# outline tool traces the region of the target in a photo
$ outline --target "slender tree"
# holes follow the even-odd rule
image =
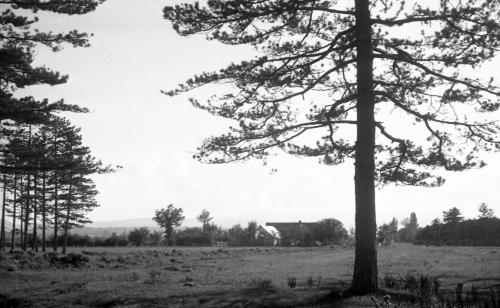
[[[20,185],[19,208],[20,206],[19,223],[20,242],[20,245],[21,247],[24,240],[23,225],[23,210],[24,210],[22,194],[23,194],[23,176],[21,175]]]
[[[19,174],[15,173],[13,183],[13,194],[12,215],[12,220],[11,241],[11,250],[12,252],[15,248],[15,243],[16,227],[16,223],[17,215],[16,217],[17,203],[17,183],[18,175]]]
[[[41,195],[42,221],[42,252],[46,252],[46,226],[47,218],[46,197],[46,171],[42,171],[42,191]]]
[[[468,73],[497,54],[500,44],[499,1],[457,1],[451,0],[425,1],[357,0],[353,2],[306,0],[210,0],[205,7],[198,4],[184,4],[166,7],[163,13],[180,35],[204,34],[209,38],[230,45],[252,45],[257,51],[257,57],[225,68],[219,71],[201,73],[167,94],[174,95],[208,84],[232,84],[222,95],[214,95],[204,102],[191,99],[194,106],[235,121],[228,134],[207,138],[195,158],[215,163],[265,157],[274,146],[296,155],[318,156],[325,164],[337,164],[349,159],[354,160],[356,242],[354,271],[351,292],[364,295],[378,288],[377,267],[375,204],[375,183],[397,183],[427,186],[441,185],[444,179],[433,175],[432,169],[436,167],[457,171],[485,165],[474,153],[479,149],[498,150],[498,126],[485,118],[487,113],[498,110],[500,89],[491,82],[481,80]],[[402,133],[401,129],[391,129],[401,116],[416,124],[413,133]]]
[[[213,220],[213,217],[210,217],[210,213],[208,210],[204,209],[203,209],[201,213],[196,217],[198,221],[202,223],[202,229],[205,233],[207,230],[207,228],[212,220]]]
[[[494,212],[494,210],[488,207],[489,206],[485,203],[480,203],[482,204],[478,207],[478,211],[480,212],[479,218],[481,219],[486,218],[491,218],[495,217]]]
[[[7,183],[7,179],[5,175],[3,177],[3,190],[2,209],[1,216],[0,237],[0,249],[3,250],[5,249],[6,234],[5,225],[6,205],[6,201]]]

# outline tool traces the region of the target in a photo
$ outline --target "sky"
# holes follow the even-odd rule
[[[161,94],[160,90],[170,90],[196,73],[220,69],[231,63],[252,57],[254,51],[248,46],[229,46],[206,40],[202,36],[180,37],[162,17],[162,7],[181,1],[108,0],[94,12],[80,16],[69,16],[41,13],[37,27],[42,30],[67,31],[74,29],[92,34],[90,48],[73,48],[69,46],[56,53],[42,47],[37,50],[36,64],[45,65],[70,76],[66,84],[52,87],[36,86],[24,89],[17,94],[57,100],[63,97],[67,103],[88,107],[92,112],[86,114],[65,114],[71,121],[82,128],[84,143],[91,147],[95,156],[112,165],[122,165],[123,169],[113,174],[95,176],[101,206],[89,215],[95,221],[143,218],[152,217],[155,209],[165,207],[171,203],[183,209],[186,217],[193,218],[204,209],[211,211],[215,224],[219,220],[245,223],[252,219],[262,223],[269,221],[316,221],[323,218],[334,217],[342,221],[347,227],[354,225],[354,166],[351,162],[338,166],[320,165],[315,158],[297,158],[284,153],[271,157],[267,165],[255,160],[243,163],[211,165],[198,162],[191,157],[205,137],[223,132],[229,123],[193,107],[188,101],[189,95],[170,97]],[[488,167],[457,173],[444,173],[447,183],[439,188],[427,188],[390,185],[377,189],[377,223],[389,222],[393,216],[401,220],[415,211],[421,225],[425,225],[451,207],[457,206],[467,218],[478,215],[477,207],[484,201],[500,215],[500,154],[486,154]],[[487,71],[499,79],[500,75],[493,64]],[[210,88],[200,94],[210,94]]]

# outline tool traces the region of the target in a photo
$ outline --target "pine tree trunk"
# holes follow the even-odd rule
[[[11,251],[15,249],[15,238],[16,222],[16,218],[17,198],[17,172],[14,176],[14,180],[13,187],[14,191],[13,202],[13,206],[12,223],[11,242]]]
[[[22,247],[22,248],[25,252],[27,250],[28,240],[29,215],[30,213],[30,187],[31,175],[32,174],[28,173],[28,176],[26,188],[26,206],[25,210],[24,233],[24,241]],[[32,127],[30,123],[29,128],[29,135],[28,139],[29,149],[31,153],[31,139]]]
[[[1,218],[0,235],[0,247],[3,251],[5,248],[5,243],[6,239],[5,230],[5,222],[6,202],[6,198],[7,182],[7,178],[4,174],[3,179],[3,191],[2,210]]]
[[[46,189],[46,174],[44,170],[42,173],[42,191],[41,195],[42,213],[42,252],[46,252],[46,195],[45,197]]]
[[[33,233],[32,250],[37,251],[38,251],[38,244],[37,223],[38,210],[37,201],[37,175],[35,171],[34,177],[34,181],[33,206]]]
[[[355,195],[356,211],[355,218],[356,234],[354,271],[351,292],[355,294],[365,294],[376,291],[378,286],[377,254],[376,245],[375,195],[374,178],[375,166],[374,159],[375,137],[374,103],[375,99],[373,91],[373,54],[372,37],[370,21],[369,0],[355,0],[356,18],[357,58],[357,137],[355,159]]]
[[[69,205],[67,206],[66,219],[64,229],[63,241],[62,254],[66,254],[67,244],[68,235],[69,225],[70,210],[70,206]]]
[[[71,197],[72,190],[72,186],[70,183],[68,193],[69,198],[67,202],[66,211],[66,217],[64,231],[63,243],[62,254],[64,254],[66,253],[67,245],[68,233],[69,227],[70,213],[71,205],[71,201],[72,195]]]
[[[29,217],[30,211],[30,179],[31,177],[29,173],[28,176],[26,188],[26,201],[24,215],[24,241],[22,245],[22,249],[25,251],[27,250],[28,240],[28,231],[29,221],[30,215]]]
[[[58,215],[59,217],[58,208],[58,191],[57,172],[54,172],[54,178],[55,182],[54,191],[54,225],[53,246],[53,250],[57,252],[58,244]]]
[[[23,229],[24,231],[23,225],[24,209],[22,197],[23,195],[23,175],[21,175],[20,186],[20,195],[21,199],[20,206],[20,213],[19,217],[20,225],[19,231],[20,235],[20,245],[22,248],[22,246],[24,242],[24,236]]]

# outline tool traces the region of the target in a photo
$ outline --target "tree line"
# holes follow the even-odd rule
[[[2,202],[0,236],[0,247],[3,251],[7,246],[14,250],[18,245],[25,251],[29,246],[34,252],[40,248],[44,252],[50,244],[56,252],[60,245],[65,254],[69,236],[69,230],[89,222],[87,214],[99,205],[96,200],[97,191],[91,175],[98,173],[107,173],[113,171],[110,166],[106,166],[92,155],[89,147],[83,145],[80,129],[58,113],[65,112],[87,113],[88,109],[65,103],[63,99],[52,102],[47,99],[19,95],[19,90],[31,86],[53,86],[65,83],[69,77],[44,66],[35,66],[34,61],[36,50],[39,46],[45,46],[56,52],[68,45],[75,47],[89,47],[88,34],[74,30],[64,33],[47,32],[36,29],[39,11],[72,15],[84,14],[93,11],[101,1],[95,0],[81,1],[5,1],[1,14],[0,25],[0,179],[2,190]],[[6,228],[10,228],[9,235]]]
[[[415,240],[415,244],[434,245],[488,246],[500,246],[500,219],[495,216],[493,210],[483,203],[479,207],[480,214],[476,218],[468,219],[464,219],[459,209],[455,207],[443,212],[442,221],[438,218],[434,219],[431,224],[421,229],[417,234]]]
[[[114,233],[107,237],[103,237],[74,234],[70,234],[66,242],[71,246],[169,246],[173,245],[180,246],[211,246],[219,243],[229,246],[265,246],[269,245],[292,246],[337,245],[343,243],[349,238],[348,233],[341,222],[332,218],[320,220],[311,227],[302,229],[296,228],[281,228],[278,233],[261,234],[263,231],[255,221],[249,221],[245,227],[240,224],[236,224],[230,228],[226,229],[214,223],[210,212],[204,208],[197,218],[202,227],[188,227],[179,229],[184,219],[182,208],[177,208],[170,204],[165,208],[156,210],[153,219],[161,227],[162,231],[152,231],[146,227],[135,228],[127,233],[118,234]]]
[[[378,243],[388,245],[393,242],[406,242],[421,245],[426,245],[485,246],[500,246],[500,219],[495,217],[494,210],[490,208],[487,204],[483,203],[478,207],[479,215],[475,218],[465,219],[459,209],[455,207],[443,212],[442,219],[436,218],[428,225],[424,227],[419,227],[415,212],[411,213],[410,217],[405,219],[401,222],[402,228],[399,228],[399,224],[397,219],[393,218],[391,222],[382,224],[378,229],[377,235]]]
[[[174,207],[172,203],[165,208],[156,210],[153,219],[164,231],[165,243],[168,245],[193,246],[199,246],[212,245],[218,242],[224,242],[231,246],[255,246],[257,242],[255,237],[258,226],[255,221],[248,222],[248,226],[244,229],[239,223],[227,230],[224,229],[213,222],[213,218],[208,210],[204,209],[196,218],[203,225],[200,227],[189,227],[179,230],[174,229],[181,225],[185,218],[183,214],[183,209]]]

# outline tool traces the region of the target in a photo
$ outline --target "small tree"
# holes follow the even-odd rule
[[[127,237],[129,242],[136,246],[141,246],[147,239],[150,233],[148,228],[144,227],[140,227],[142,228],[135,228],[134,230],[130,231]]]
[[[488,207],[486,203],[481,203],[481,204],[478,208],[478,209],[480,213],[479,217],[480,219],[489,218],[493,218],[494,216],[494,210]]]
[[[460,224],[464,219],[459,209],[455,207],[454,207],[447,211],[443,211],[443,221],[445,224],[449,226],[450,233],[451,232],[452,232],[454,240],[454,244],[457,245],[459,244],[460,234]]]
[[[173,231],[175,227],[179,227],[185,218],[182,214],[183,214],[183,210],[180,208],[174,208],[173,204],[169,204],[167,208],[161,209],[155,211],[155,217],[152,219],[162,228],[164,228],[165,237],[166,237],[168,245],[172,245],[172,239]]]
[[[413,242],[415,238],[418,228],[418,224],[416,214],[412,212],[409,219],[405,218],[402,223],[403,227],[399,232],[399,240],[405,242]]]
[[[213,217],[210,217],[210,213],[208,210],[204,209],[203,209],[200,215],[197,216],[197,220],[202,223],[202,229],[205,233],[207,231],[210,221],[213,220]]]
[[[256,240],[255,236],[257,231],[258,224],[254,221],[250,221],[249,223],[248,221],[248,225],[245,231],[247,238],[247,243],[244,243],[250,246],[254,246],[256,244]]]
[[[227,232],[228,235],[229,245],[234,246],[243,246],[246,241],[245,235],[245,231],[244,230],[240,224],[239,224],[232,226]]]
[[[454,207],[447,211],[443,211],[443,221],[444,223],[448,223],[457,224],[464,220],[462,215],[461,217],[461,213],[459,209],[455,207]]]

